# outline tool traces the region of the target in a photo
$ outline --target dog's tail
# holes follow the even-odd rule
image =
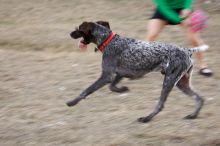
[[[190,48],[189,51],[193,53],[196,52],[203,52],[207,50],[208,50],[209,46],[204,44],[205,45],[197,46],[199,47]]]

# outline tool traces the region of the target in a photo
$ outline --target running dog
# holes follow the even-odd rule
[[[124,78],[137,79],[142,77],[146,74],[152,71],[159,71],[164,75],[164,79],[161,93],[158,104],[153,111],[148,115],[144,117],[139,118],[138,121],[144,123],[149,121],[163,109],[166,100],[170,92],[175,85],[182,91],[189,96],[193,97],[196,102],[196,109],[190,114],[185,117],[187,119],[193,119],[197,117],[203,105],[204,101],[201,96],[192,90],[190,82],[192,70],[193,68],[191,56],[192,56],[193,52],[197,52],[206,50],[208,46],[203,45],[203,46],[195,48],[184,48],[176,46],[171,44],[156,42],[147,42],[130,38],[123,37],[119,35],[114,33],[110,28],[109,23],[104,21],[100,21],[96,22],[84,22],[69,35],[74,39],[82,38],[81,42],[85,45],[92,43],[97,44],[97,49],[103,53],[102,64],[102,73],[98,80],[86,89],[78,96],[74,99],[66,103],[69,106],[73,106],[77,104],[80,100],[85,99],[89,95],[102,87],[107,84],[110,84],[109,88],[112,91],[121,93],[130,90],[125,86],[119,87],[115,86]]]

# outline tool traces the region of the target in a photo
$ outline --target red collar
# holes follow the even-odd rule
[[[105,48],[111,41],[114,37],[115,37],[116,33],[112,32],[106,41],[99,47],[97,48],[102,52],[104,52]]]

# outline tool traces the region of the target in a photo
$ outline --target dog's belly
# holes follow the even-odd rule
[[[152,71],[157,71],[161,70],[160,67],[156,68],[152,70],[147,68],[146,70],[146,68],[144,69],[145,68],[137,69],[136,67],[132,68],[130,65],[130,68],[119,67],[116,69],[116,73],[120,75],[121,76],[132,79],[137,79],[142,77],[146,74]]]
[[[143,71],[139,71],[129,70],[119,69],[115,72],[121,76],[132,79],[137,79],[142,77],[149,72]]]
[[[116,69],[116,72],[122,76],[125,77],[132,79],[137,79],[142,77],[146,74],[150,72],[162,72],[160,71],[164,70],[164,62],[160,61],[159,59],[155,61],[153,60],[149,60],[145,58],[139,59],[141,58],[132,58],[128,59],[125,59],[119,63]]]
[[[135,76],[140,77],[150,72],[154,71],[158,72],[156,71],[161,71],[162,67],[162,62],[158,60],[156,63],[156,61],[154,62],[149,61],[142,59],[144,60],[137,60],[139,59],[133,60],[129,60],[129,59],[127,60],[123,60],[123,62],[120,62],[116,69],[120,74],[131,76]]]

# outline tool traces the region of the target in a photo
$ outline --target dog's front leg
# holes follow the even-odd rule
[[[86,89],[77,97],[73,100],[70,101],[66,103],[69,106],[73,106],[77,104],[80,100],[84,99],[90,94],[99,89],[108,83],[111,82],[111,74],[103,73],[101,77],[94,83]]]
[[[118,88],[116,85],[117,84],[122,80],[123,76],[122,76],[118,74],[117,73],[114,79],[111,83],[109,87],[111,91],[120,93],[128,91],[130,89],[128,87],[124,86]]]

